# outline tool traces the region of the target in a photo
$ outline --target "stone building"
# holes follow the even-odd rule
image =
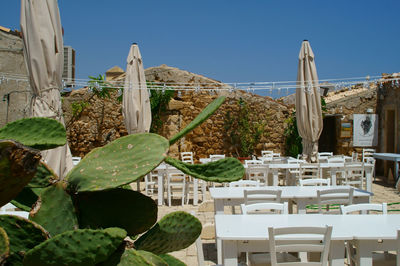
[[[0,127],[5,125],[8,122],[29,116],[29,108],[30,92],[29,82],[26,81],[27,77],[27,73],[23,55],[23,46],[21,37],[19,36],[19,32],[12,31],[4,27],[0,27],[0,102],[1,100],[0,109]]]

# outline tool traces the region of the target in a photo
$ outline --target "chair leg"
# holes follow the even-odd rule
[[[168,206],[171,206],[171,196],[172,198],[171,192],[171,188],[168,184],[168,190],[167,194],[168,200]]]

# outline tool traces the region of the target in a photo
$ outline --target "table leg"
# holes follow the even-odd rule
[[[163,205],[164,196],[163,185],[163,176],[164,176],[162,172],[160,171],[158,171],[158,179],[157,177],[158,181],[158,205],[161,206]]]
[[[214,210],[215,214],[224,214],[224,204],[223,200],[219,199],[214,199]]]
[[[238,265],[237,250],[237,242],[235,241],[227,241],[225,240],[222,246],[223,249],[223,265],[228,266],[236,266]],[[222,260],[221,259],[221,263],[218,260],[218,264],[220,264],[222,264]]]
[[[273,172],[273,182],[272,186],[277,186],[279,185],[278,174],[279,173],[278,169],[274,169]]]
[[[140,180],[139,178],[136,182],[137,186],[137,191],[140,192]]]
[[[366,171],[365,170],[366,182],[366,190],[370,192],[372,192],[372,179],[373,171],[373,167],[368,167]]]
[[[359,241],[358,244],[358,249],[356,255],[356,257],[357,265],[368,266],[373,266],[372,251],[369,247],[369,241]]]
[[[344,240],[333,240],[331,241],[330,250],[330,255],[329,259],[330,263],[331,266],[343,266],[344,264],[345,249],[345,245]]]
[[[300,214],[306,214],[306,205],[307,205],[305,201],[300,199],[296,201],[297,205],[297,213]]]
[[[197,178],[193,178],[193,205],[195,205],[195,207],[198,203],[198,180]]]
[[[335,169],[331,169],[331,184],[332,186],[336,186],[337,184],[337,179],[336,174],[337,176],[337,170]]]

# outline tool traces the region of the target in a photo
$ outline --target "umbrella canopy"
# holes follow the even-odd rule
[[[314,55],[309,42],[305,40],[303,41],[299,55],[299,60],[297,80],[296,99],[296,112],[297,126],[299,134],[302,138],[303,150],[303,156],[307,161],[316,162],[317,160],[318,146],[318,141],[322,131],[323,126],[321,104],[320,93]]]
[[[129,134],[138,133],[149,132],[151,121],[151,110],[148,90],[147,89],[146,82],[142,60],[138,45],[134,43],[131,46],[127,59],[126,73],[122,105],[122,111],[126,128]]]
[[[65,125],[62,113],[60,91],[62,87],[63,57],[63,43],[62,30],[57,0],[43,0],[39,1],[29,0],[21,0],[21,30],[23,39],[24,55],[30,81],[31,90],[33,95],[30,104],[31,117],[46,117],[55,119]],[[68,145],[43,152],[42,155],[44,160],[54,171],[60,178],[64,177],[73,166],[72,161],[72,157]]]

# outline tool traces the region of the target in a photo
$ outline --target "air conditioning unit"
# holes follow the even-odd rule
[[[62,77],[65,82],[65,86],[68,87],[73,87],[75,84],[75,50],[70,46],[64,46],[64,69]]]

